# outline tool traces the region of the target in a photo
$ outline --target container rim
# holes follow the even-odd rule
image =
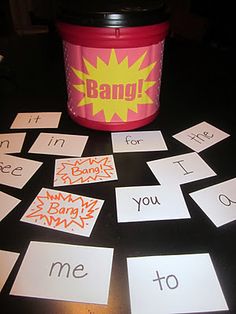
[[[58,11],[57,20],[63,22],[83,26],[106,27],[126,27],[150,25],[161,23],[167,21],[169,17],[167,11],[165,0],[145,1],[131,1],[131,0],[107,3],[100,2],[92,3],[88,1],[74,1],[72,0],[62,1]]]

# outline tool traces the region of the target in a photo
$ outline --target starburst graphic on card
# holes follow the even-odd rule
[[[24,215],[21,220],[22,221],[58,230],[72,233],[86,236],[90,235],[93,226],[103,204],[102,200],[95,199],[69,193],[53,190],[43,188],[40,192]]]
[[[54,186],[67,185],[81,184],[115,180],[117,179],[116,171],[114,161],[112,155],[108,155],[104,156],[100,156],[80,158],[66,159],[62,160],[60,159],[56,160],[54,182]]]
[[[92,108],[93,116],[100,112],[104,112],[105,121],[109,123],[116,114],[122,121],[126,122],[128,118],[128,111],[130,110],[136,113],[138,112],[138,105],[153,105],[154,101],[147,93],[148,89],[155,85],[158,81],[149,81],[148,77],[155,66],[157,62],[154,62],[145,67],[141,67],[146,55],[146,52],[131,65],[129,65],[129,60],[126,56],[122,61],[118,62],[115,50],[111,48],[111,53],[108,63],[104,62],[101,58],[97,57],[97,62],[96,66],[92,65],[85,57],[83,59],[86,69],[84,72],[72,67],[72,70],[81,82],[72,86],[84,95],[78,104],[78,107],[84,106],[92,104]]]

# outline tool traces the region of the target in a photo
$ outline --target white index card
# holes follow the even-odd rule
[[[0,221],[4,218],[16,207],[21,200],[18,199],[1,191],[0,192]]]
[[[167,150],[167,147],[163,137],[161,131],[135,131],[137,132],[131,131],[133,132],[119,132],[111,133],[112,144],[113,148],[113,152],[117,153],[122,152],[131,152],[152,151],[160,151]]]
[[[54,180],[54,186],[70,185],[92,183],[101,182],[106,181],[117,180],[117,174],[114,160],[113,155],[104,155],[102,156],[95,156],[65,159],[56,159],[55,163]]]
[[[80,195],[50,189],[42,188],[34,200],[21,219],[21,221],[60,231],[67,232],[88,237],[91,233],[102,207],[104,201],[99,199],[91,198]]]
[[[180,186],[173,187],[173,186],[157,186],[145,186],[123,187],[119,187],[115,188],[116,198],[117,216],[118,222],[150,221],[159,220],[179,219],[190,218],[190,214],[189,214]]]
[[[3,154],[4,155],[0,155],[0,184],[2,184],[18,188],[23,188],[23,187],[33,175],[40,167],[42,164],[42,162],[40,162],[24,158]]]
[[[69,156],[79,157],[82,155],[83,151],[88,139],[88,136],[76,135],[63,134],[47,133],[40,133],[38,137],[34,143],[31,147],[28,153],[34,153],[54,155]]]
[[[57,243],[37,242],[32,241],[30,243],[10,293],[12,295],[59,300],[100,304],[107,304],[108,300],[111,271],[112,266],[113,252],[112,248],[81,246]]]
[[[215,127],[204,121],[196,125],[178,133],[173,136],[173,137],[187,146],[193,150],[197,152],[200,152],[209,147],[230,136],[230,135],[223,131]]]
[[[61,116],[61,112],[30,112],[26,113],[18,113],[15,118],[10,128],[13,129],[27,129],[48,128],[58,128]]]
[[[8,133],[6,134],[0,134],[0,154],[5,153],[20,153],[22,149],[23,144],[25,139],[26,133]]]
[[[236,187],[236,178],[224,182],[190,193],[190,195],[193,199],[200,207],[216,226],[219,227],[223,225],[236,220],[236,193],[235,195]]]
[[[147,162],[148,165],[160,184],[182,184],[217,175],[207,164],[196,152],[191,152],[193,153],[188,153],[174,156],[166,158],[159,159]]]
[[[9,276],[11,271],[15,264],[20,254],[18,253],[8,251],[0,250],[0,266],[1,264],[0,271],[0,291],[1,291],[6,281]]]
[[[158,256],[134,257],[127,258],[129,287],[132,314],[166,314],[206,312],[228,310],[228,307],[226,302],[211,259],[208,253],[201,254],[166,255]]]

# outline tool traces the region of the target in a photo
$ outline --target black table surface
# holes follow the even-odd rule
[[[28,129],[22,152],[16,156],[42,161],[43,165],[21,190],[0,184],[0,190],[22,200],[16,208],[0,222],[0,249],[21,253],[0,294],[0,313],[37,314],[70,314],[75,313],[98,314],[131,314],[129,294],[126,257],[141,256],[205,253],[209,253],[211,257],[229,308],[225,313],[236,314],[236,251],[235,247],[236,233],[236,221],[217,228],[191,198],[188,193],[236,177],[236,149],[235,135],[236,127],[234,110],[235,98],[235,60],[233,51],[222,51],[196,43],[167,38],[164,56],[160,104],[160,113],[154,122],[137,130],[160,130],[169,148],[166,152],[113,153],[119,180],[96,184],[67,187],[63,189],[72,193],[91,196],[105,200],[102,210],[91,234],[88,238],[19,222],[23,214],[42,187],[52,188],[53,173],[55,156],[37,154],[33,156],[27,153],[30,147],[42,130],[36,129]],[[66,88],[61,41],[55,34],[37,34],[39,35],[17,36],[0,40],[0,53],[6,57],[1,65],[0,90],[0,133],[15,132],[9,128],[18,112],[42,112],[61,111],[62,115],[57,133],[88,135],[89,139],[82,156],[112,154],[111,136],[110,132],[96,131],[84,128],[71,120],[67,114],[66,103]],[[114,253],[108,305],[85,304],[81,303],[12,296],[9,293],[30,241],[52,242],[79,245],[110,247],[114,248]],[[158,183],[145,162],[152,160],[190,152],[190,149],[171,136],[204,120],[231,135],[227,138],[199,154],[218,175],[182,185],[182,190],[192,219],[143,222],[117,223],[115,200],[115,187],[154,185]]]

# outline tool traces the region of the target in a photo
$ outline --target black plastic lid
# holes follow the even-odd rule
[[[146,0],[136,0],[116,1],[112,0],[104,1],[99,0],[95,1],[87,0],[60,0],[58,8],[58,20],[68,23],[83,26],[108,27],[123,27],[140,26],[156,24],[166,21],[168,18],[166,10],[165,0],[154,0],[150,1]]]

